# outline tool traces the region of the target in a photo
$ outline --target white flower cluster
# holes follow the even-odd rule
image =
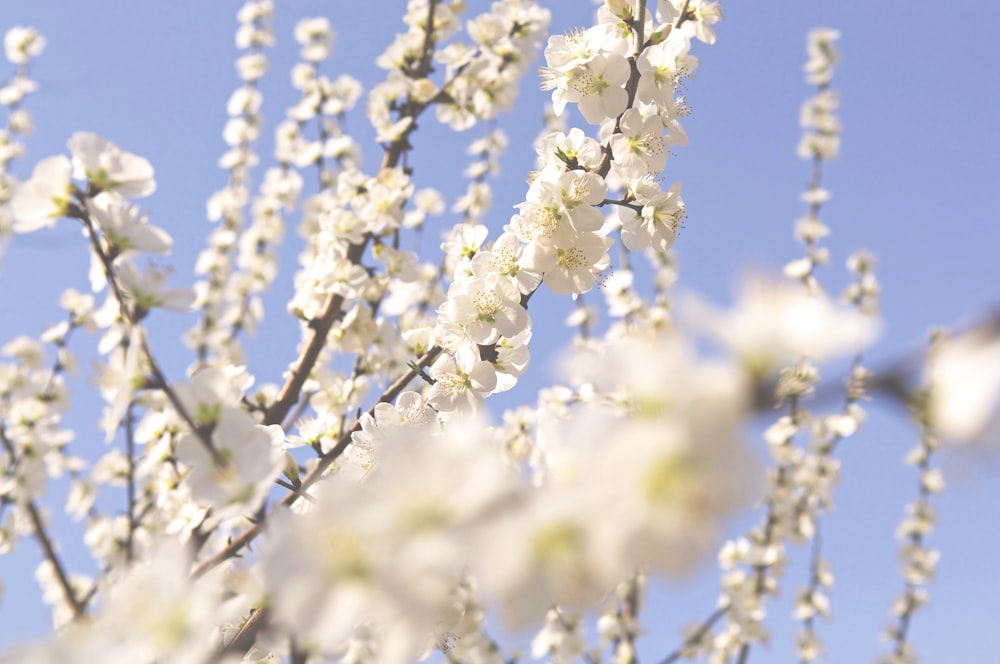
[[[369,118],[377,132],[377,141],[388,143],[395,141],[411,128],[414,118],[413,109],[435,103],[437,119],[455,129],[467,129],[477,122],[494,118],[501,112],[510,108],[516,95],[517,83],[533,59],[549,22],[549,12],[537,6],[534,0],[511,0],[493,3],[489,11],[468,21],[466,27],[471,43],[455,40],[434,53],[434,60],[445,67],[444,82],[436,83],[430,78],[431,61],[422,54],[427,38],[428,0],[409,0],[404,19],[410,29],[395,40],[375,62],[390,73],[386,81],[372,89],[368,104]],[[433,3],[431,38],[440,45],[458,31],[465,1]],[[394,109],[399,117],[392,118]]]
[[[135,264],[141,252],[164,254],[170,251],[173,242],[165,231],[148,223],[146,216],[126,199],[147,196],[155,190],[153,168],[146,159],[122,150],[118,146],[91,133],[79,132],[72,136],[68,144],[72,158],[60,155],[41,160],[35,168],[30,180],[23,184],[11,202],[15,232],[25,233],[52,226],[62,217],[73,217],[83,222],[92,247],[91,283],[95,291],[101,290],[106,282],[113,284],[113,299],[121,306],[124,323],[135,324],[142,320],[152,308],[159,307],[181,311],[190,307],[193,296],[188,290],[164,288],[166,273],[151,269],[144,274]],[[74,184],[74,180],[86,182],[82,187]]]
[[[10,163],[24,154],[25,147],[19,138],[32,132],[32,121],[29,112],[21,106],[26,96],[37,89],[37,84],[27,76],[28,65],[31,59],[41,54],[47,41],[35,28],[18,26],[8,30],[4,38],[4,49],[7,60],[17,68],[15,73],[0,89],[0,105],[4,106],[7,114],[5,126],[0,129],[0,259],[3,253],[3,245],[10,237],[14,220],[9,205],[18,183],[9,173]]]
[[[73,437],[71,432],[61,428],[61,417],[68,404],[64,372],[75,367],[75,360],[67,350],[59,354],[60,365],[55,369],[46,366],[44,346],[38,341],[22,336],[5,344],[0,350],[4,360],[0,367],[0,401],[4,433],[0,457],[4,471],[0,484],[0,504],[4,507],[0,524],[0,552],[10,552],[19,534],[32,528],[27,508],[34,495],[43,494],[48,478],[79,470],[79,461],[73,461],[64,455],[64,449]],[[71,324],[56,326],[45,335],[47,340],[58,343],[69,335]]]
[[[200,314],[197,325],[186,335],[186,343],[198,352],[198,365],[243,363],[238,344],[234,343],[234,330],[246,329],[252,332],[261,316],[259,303],[250,300],[254,284],[253,278],[235,278],[233,263],[238,241],[243,245],[250,240],[244,230],[244,216],[249,197],[250,170],[259,161],[252,148],[259,136],[262,120],[260,113],[263,98],[257,84],[266,69],[267,60],[262,50],[275,42],[267,22],[274,11],[271,0],[249,0],[238,12],[238,26],[235,41],[241,52],[236,66],[244,85],[233,92],[227,104],[228,120],[223,131],[223,138],[228,148],[219,161],[219,165],[230,173],[226,186],[213,194],[207,204],[208,219],[219,224],[209,234],[206,247],[199,255],[194,271],[204,279],[195,285]],[[257,266],[256,274],[274,271],[264,266]],[[266,234],[260,239],[265,242],[272,237]]]
[[[341,125],[344,114],[355,106],[362,91],[360,82],[345,74],[333,80],[321,73],[320,66],[332,53],[334,33],[326,18],[302,19],[295,28],[295,39],[302,46],[300,54],[303,60],[293,68],[291,76],[292,86],[302,93],[298,102],[287,110],[287,120],[281,123],[276,130],[275,158],[285,171],[291,164],[300,169],[315,166],[319,171],[319,181],[322,186],[333,186],[335,174],[326,162],[327,158],[336,160],[340,167],[354,167],[360,160],[360,149],[353,138],[343,132]],[[315,123],[318,136],[313,140],[307,139],[307,129],[311,123]]]
[[[803,104],[800,116],[800,124],[804,132],[798,147],[798,154],[803,158],[834,159],[839,151],[841,127],[839,120],[834,114],[838,107],[839,103],[837,94],[828,88],[838,56],[833,44],[839,37],[839,32],[826,28],[821,28],[810,31],[807,44],[809,59],[804,67],[807,82],[818,86],[818,93]]]
[[[116,448],[103,456],[86,476],[78,463],[71,467],[74,478],[68,506],[72,513],[88,517],[85,543],[109,571],[100,584],[110,584],[122,574],[127,563],[152,551],[159,536],[174,533],[190,538],[201,528],[207,528],[206,541],[224,542],[225,530],[210,530],[217,523],[245,518],[258,508],[285,462],[281,452],[285,436],[278,427],[264,427],[242,407],[247,381],[239,378],[238,371],[204,370],[195,375],[190,387],[169,385],[148,348],[141,322],[153,308],[188,310],[194,298],[192,291],[165,287],[166,272],[151,267],[144,274],[136,265],[142,255],[167,253],[172,245],[169,235],[151,224],[126,197],[146,196],[155,190],[152,167],[146,160],[90,133],[75,133],[69,142],[70,158],[61,155],[42,160],[12,201],[16,232],[30,232],[53,224],[62,216],[80,220],[90,240],[93,260],[91,279],[95,293],[109,286],[106,302],[95,309],[92,298],[68,290],[63,305],[72,314],[68,325],[105,329],[98,348],[107,357],[97,382],[107,405],[101,423],[110,441],[123,420],[127,422],[131,444],[144,444],[146,451],[140,464],[131,448],[127,456]],[[89,513],[99,485],[121,486],[127,477],[130,488],[129,513],[112,517]],[[70,592],[52,560],[46,560],[43,571],[57,604],[56,615],[79,615],[85,592]],[[10,469],[38,467],[19,460],[29,448],[12,438]],[[59,473],[58,459],[39,448],[39,460],[51,456],[48,473]],[[32,429],[62,446],[66,439],[48,436],[40,422]],[[148,410],[137,423],[133,417],[133,407],[141,402]],[[58,403],[59,382],[53,382],[47,402]],[[68,331],[65,325],[53,331],[53,341]],[[44,484],[37,480],[34,491]]]
[[[664,167],[670,146],[687,143],[679,119],[686,113],[683,101],[676,98],[677,83],[698,65],[689,52],[692,32],[685,21],[709,24],[719,18],[708,3],[695,3],[707,11],[700,13],[687,3],[662,2],[638,19],[634,2],[609,2],[599,9],[597,25],[584,31],[549,38],[542,86],[553,91],[553,110],[558,116],[573,102],[590,124],[600,125],[600,143],[577,129],[552,133],[537,141],[538,169],[518,212],[492,245],[482,246],[486,234],[476,225],[457,229],[443,248],[449,256],[452,279],[447,301],[439,308],[434,340],[448,351],[431,369],[433,405],[445,411],[461,406],[479,407],[487,394],[511,388],[526,363],[530,324],[524,310],[527,300],[542,281],[554,292],[577,296],[590,290],[610,264],[608,251],[614,241],[612,234],[619,229],[624,247],[637,250],[652,247],[662,253],[671,247],[685,211],[677,183],[664,192],[655,178]],[[622,189],[621,200],[608,200],[609,189]],[[601,208],[614,203],[614,211],[606,217]],[[471,244],[454,241],[459,235],[471,239]],[[681,5],[687,8],[683,17],[678,16]]]
[[[40,497],[51,493],[49,480],[70,477],[71,488],[66,505],[67,511],[78,516],[87,512],[93,502],[96,482],[85,475],[87,461],[69,454],[68,446],[75,434],[64,428],[63,417],[69,408],[70,396],[66,378],[77,372],[77,357],[67,349],[68,340],[77,329],[93,330],[92,297],[67,291],[61,303],[69,314],[66,320],[47,329],[38,340],[22,336],[9,341],[0,351],[0,452],[0,555],[11,553],[21,537],[33,537],[44,550],[56,551],[57,544],[48,509],[40,502]],[[45,602],[51,606],[54,626],[64,625],[84,614],[85,600],[95,589],[94,580],[89,575],[71,573],[59,563],[54,553],[42,560],[35,572]],[[46,345],[54,349],[55,359],[46,367]]]

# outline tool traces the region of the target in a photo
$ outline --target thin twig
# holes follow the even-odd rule
[[[131,564],[134,559],[134,538],[137,525],[136,508],[136,496],[135,475],[136,471],[135,454],[134,427],[135,423],[133,409],[134,401],[130,401],[124,416],[124,431],[126,443],[127,467],[127,508],[128,528],[126,538],[125,554],[127,563]]]
[[[720,619],[728,612],[729,605],[718,608],[704,620],[694,632],[676,649],[659,662],[659,664],[672,664],[684,657],[684,653],[689,649],[701,641],[714,625]]]
[[[34,500],[28,498],[24,504],[29,516],[34,534],[45,558],[50,564],[53,569],[66,601],[72,609],[74,620],[86,616],[86,603],[78,598],[72,586],[64,566],[56,551],[52,540],[45,528],[44,521]],[[13,444],[6,435],[4,429],[0,426],[0,441],[11,460],[11,465],[16,464],[18,458]]]

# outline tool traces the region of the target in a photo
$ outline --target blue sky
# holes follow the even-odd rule
[[[824,209],[833,261],[819,276],[835,293],[844,282],[843,261],[852,250],[865,247],[878,257],[886,332],[871,354],[873,367],[922,345],[932,325],[954,325],[1000,303],[1000,225],[997,218],[1000,166],[1000,135],[993,117],[1000,100],[1000,41],[995,38],[1000,6],[987,2],[956,16],[942,3],[846,0],[834,3],[780,1],[759,3],[727,2],[716,45],[694,47],[702,65],[688,85],[690,147],[678,150],[664,172],[667,181],[683,180],[688,219],[676,245],[684,286],[725,302],[742,272],[751,267],[775,269],[800,253],[790,230],[804,209],[797,196],[808,180],[808,165],[795,157],[800,103],[812,92],[802,79],[805,33],[817,25],[839,29],[842,60],[832,85],[841,93],[842,152],[823,177],[834,198]],[[203,202],[227,177],[217,166],[227,98],[238,83],[233,66],[236,2],[106,0],[99,3],[7,0],[0,26],[35,25],[50,40],[31,72],[41,89],[27,101],[37,127],[18,172],[25,178],[36,160],[62,151],[74,130],[92,131],[150,159],[157,171],[158,191],[143,206],[174,238],[174,282],[190,285],[195,258],[208,231]],[[833,663],[873,660],[892,599],[900,589],[892,530],[915,491],[916,475],[899,464],[917,435],[896,406],[874,403],[866,430],[839,449],[845,467],[836,509],[823,529],[838,582],[832,595],[834,619],[819,629]],[[916,617],[912,638],[926,661],[978,661],[1000,624],[992,599],[1000,593],[1000,575],[995,568],[1000,461],[988,451],[974,450],[942,457],[949,489],[938,502],[939,526],[930,543],[944,551],[938,581],[930,588],[931,605]],[[327,74],[351,73],[368,88],[383,75],[372,62],[398,30],[402,1],[356,3],[303,0],[279,4],[263,113],[272,127],[293,99],[287,73],[296,58],[290,31],[300,17],[328,14],[339,36]],[[0,342],[22,333],[35,334],[59,318],[58,295],[66,286],[86,287],[87,250],[77,228],[66,222],[52,231],[19,238],[7,249],[0,272]],[[646,618],[645,659],[671,650],[679,626],[710,613],[716,594],[715,568],[710,563],[698,579],[656,587]],[[515,111],[499,122],[511,140],[491,215],[494,231],[509,219],[509,207],[522,200],[543,98],[529,72]],[[0,651],[20,637],[44,634],[48,620],[33,581],[36,546],[23,540],[16,555],[0,558],[5,594],[0,600]],[[292,353],[298,327],[283,310],[298,252],[291,232],[263,330],[250,345],[251,368],[262,381],[276,381]],[[463,189],[464,148],[478,129],[456,139],[427,119],[414,139],[417,186],[435,186],[451,196]],[[548,359],[559,347],[566,301],[541,297],[535,306],[532,377],[521,384],[520,400],[527,402],[550,375]],[[153,342],[178,379],[190,358],[177,337],[194,319],[161,311],[153,316]],[[101,404],[87,389],[85,367],[69,423],[80,431],[79,454],[94,457],[103,443],[95,425]],[[795,565],[788,572],[784,600],[773,606],[774,645],[756,652],[752,661],[790,661],[789,596],[805,572]],[[592,4],[578,0],[550,0],[554,31],[588,23]],[[362,114],[350,118],[371,169],[381,156]],[[67,546],[67,556],[88,570],[78,548]],[[86,358],[94,340],[79,338],[76,348]],[[56,516],[69,541],[80,531]],[[264,131],[260,154],[270,153],[270,131]],[[57,516],[62,503],[54,491],[50,506]],[[468,0],[473,13],[487,4]]]

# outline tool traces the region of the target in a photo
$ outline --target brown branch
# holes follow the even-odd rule
[[[36,538],[45,556],[54,569],[65,599],[72,609],[74,619],[83,618],[86,614],[86,604],[77,597],[61,561],[58,556],[51,539],[46,531],[39,511],[33,500],[28,499],[26,506]]]
[[[224,647],[217,657],[214,655],[206,661],[206,664],[212,663],[233,655],[241,656],[252,648],[260,629],[270,622],[271,612],[270,607],[264,606],[258,609],[251,609],[251,613],[232,640]]]
[[[282,388],[276,401],[266,410],[264,425],[280,424],[299,399],[302,388],[312,371],[326,343],[330,330],[343,314],[344,296],[340,294],[330,294],[321,314],[309,323],[310,333],[306,345],[295,362],[288,378]],[[358,264],[367,247],[370,237],[366,236],[365,240],[360,244],[352,244],[348,250],[346,258],[353,263]]]

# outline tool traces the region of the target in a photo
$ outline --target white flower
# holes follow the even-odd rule
[[[722,19],[722,13],[717,2],[709,0],[691,0],[685,4],[684,0],[671,0],[676,6],[687,6],[686,19],[681,28],[684,33],[692,36],[707,44],[714,44],[716,37],[712,25]]]
[[[817,28],[810,31],[807,38],[807,52],[809,57],[804,67],[807,82],[816,85],[828,84],[833,74],[833,68],[838,59],[838,55],[833,43],[841,37],[839,31],[827,28]]]
[[[465,327],[470,339],[477,344],[491,344],[496,342],[500,336],[514,337],[528,326],[528,316],[520,301],[520,291],[512,280],[497,273],[481,278],[467,279],[454,282],[449,290],[447,301],[439,308],[439,315],[448,322]]]
[[[490,248],[479,251],[473,258],[470,266],[473,276],[477,278],[483,278],[490,274],[497,274],[514,279],[520,292],[525,294],[534,291],[542,279],[540,274],[526,269],[520,263],[524,247],[519,241],[516,235],[508,232],[502,234]]]
[[[598,34],[593,31],[573,31],[566,34],[549,36],[544,54],[548,67],[561,71],[569,71],[590,62],[597,56],[600,45],[593,40]]]
[[[515,234],[519,240],[526,243],[539,242],[551,243],[556,237],[561,237],[564,243],[571,241],[576,232],[568,221],[568,214],[561,202],[555,200],[551,200],[551,196],[545,196],[542,203],[529,200],[517,205],[519,213],[513,216],[509,224],[505,229]]]
[[[529,245],[524,254],[524,264],[530,270],[543,273],[543,281],[553,292],[561,294],[581,294],[591,290],[596,280],[596,276],[608,267],[610,260],[607,250],[613,242],[610,238],[602,238],[592,232],[563,234],[550,243],[533,242]]]
[[[629,571],[612,559],[613,551],[594,517],[604,512],[596,491],[575,492],[551,490],[528,496],[529,500],[509,511],[483,531],[476,541],[474,571],[488,594],[497,600],[506,623],[513,628],[523,628],[541,619],[553,604],[575,608],[590,607],[604,596]]]
[[[151,164],[146,159],[122,150],[116,145],[88,132],[77,132],[69,139],[68,146],[73,156],[74,177],[81,179],[89,179],[91,183],[103,190],[114,191],[123,196],[130,197],[142,197],[153,193],[156,187]]]
[[[130,567],[126,576],[110,586],[103,613],[88,627],[88,638],[96,647],[97,652],[113,653],[113,661],[160,661],[173,663],[199,661],[207,657],[212,647],[210,635],[215,627],[218,586],[209,580],[193,584],[189,575],[190,560],[187,548],[168,540],[148,560]],[[87,661],[87,656],[69,661]]]
[[[553,108],[557,115],[561,114],[567,102],[577,102],[580,112],[590,124],[600,124],[604,119],[616,117],[627,108],[628,98],[624,86],[629,76],[629,65],[624,57],[613,53],[598,56],[586,64],[567,71],[549,69],[544,72],[543,89],[553,89]]]
[[[687,54],[688,42],[683,39],[668,39],[663,42],[649,47],[644,50],[637,61],[637,66],[641,76],[637,90],[637,96],[640,100],[669,108],[673,107],[675,89],[680,77],[689,75],[697,66],[697,59]]]
[[[605,524],[599,529],[608,576],[620,578],[638,565],[678,575],[688,572],[711,549],[723,516],[750,499],[754,482],[753,462],[739,435],[749,389],[741,371],[734,365],[699,360],[676,338],[665,336],[653,338],[627,337],[574,356],[567,363],[572,381],[596,395],[567,417],[547,424],[545,451],[551,487],[562,491],[586,493],[593,502],[592,521]],[[601,510],[614,517],[600,519]]]
[[[43,227],[53,227],[59,217],[64,215],[72,200],[71,163],[65,156],[58,155],[41,160],[36,166],[30,180],[22,185],[10,203],[15,219],[13,230],[19,233],[31,232]]]
[[[383,444],[387,437],[399,437],[400,430],[406,437],[417,431],[423,431],[434,428],[437,423],[436,415],[418,392],[406,391],[399,396],[394,404],[382,402],[375,405],[373,417],[365,413],[360,420],[362,431],[352,433],[352,443],[369,447]]]
[[[435,381],[428,394],[427,400],[429,404],[439,411],[463,411],[480,412],[484,404],[484,397],[494,389],[497,381],[496,372],[490,363],[479,358],[476,347],[461,346],[455,354],[455,359],[446,354],[439,358],[430,369],[430,376]]]
[[[535,184],[546,193],[541,199],[561,202],[572,225],[578,231],[584,232],[600,230],[604,220],[603,213],[595,207],[603,201],[607,192],[607,185],[603,178],[594,173],[571,170],[558,175],[553,181],[540,176]]]
[[[499,393],[513,388],[518,378],[526,369],[530,359],[530,354],[527,344],[532,332],[528,329],[512,339],[502,338],[496,346],[497,357],[494,362],[494,366],[497,373],[497,384],[492,393]]]
[[[668,154],[666,141],[663,135],[663,124],[658,115],[652,115],[644,118],[640,110],[632,108],[625,111],[620,122],[621,133],[611,137],[610,146],[614,156],[614,160],[623,177],[630,179],[640,178],[648,174],[658,174],[666,164]]]
[[[558,132],[546,135],[537,148],[540,171],[555,160],[565,167],[577,166],[589,170],[595,169],[601,160],[603,153],[600,143],[584,134],[582,130],[574,127],[567,133]]]
[[[0,87],[0,104],[9,107],[16,107],[21,103],[25,96],[37,90],[37,84],[32,80],[22,77],[17,77],[6,85]],[[19,111],[12,111],[10,117],[10,122],[12,130],[16,125]],[[23,126],[25,116],[22,113],[20,122]]]
[[[451,274],[456,274],[458,270],[466,266],[468,260],[474,257],[487,237],[489,232],[485,225],[475,223],[459,223],[444,235],[444,240],[441,244],[441,249],[445,256],[446,265]]]
[[[102,418],[102,423],[106,436],[106,443],[113,439],[121,420],[143,379],[142,367],[144,336],[141,326],[133,326],[130,331],[128,349],[123,351],[120,346],[109,356],[109,364],[99,376],[97,382],[103,397],[108,404]]]
[[[252,417],[238,408],[224,406],[212,431],[211,442],[221,459],[221,464],[217,462],[196,433],[188,433],[181,438],[177,446],[177,458],[192,469],[185,480],[195,501],[213,508],[213,516],[220,519],[250,514],[261,504],[272,482],[278,475],[283,465],[282,445],[285,435],[278,425],[264,426],[256,424]]]
[[[261,53],[251,53],[237,58],[236,65],[239,77],[246,82],[258,81],[266,72],[268,63],[266,57]]]
[[[317,486],[309,512],[298,517],[284,510],[275,511],[269,520],[270,539],[264,553],[264,571],[273,594],[275,614],[279,624],[291,626],[324,652],[341,652],[358,625],[365,625],[380,636],[379,661],[391,663],[415,661],[428,635],[452,605],[454,589],[467,568],[469,530],[486,521],[489,515],[506,505],[515,491],[481,422],[453,419],[446,430],[394,428],[380,450],[379,465],[361,484],[330,482]]]
[[[118,279],[122,289],[132,303],[136,317],[140,320],[152,308],[160,307],[175,311],[188,311],[194,302],[196,296],[192,290],[181,288],[164,288],[164,282],[169,274],[152,269],[143,274],[129,260],[120,260],[115,265]]]
[[[214,426],[218,421],[224,407],[235,408],[239,406],[245,389],[249,388],[249,378],[236,368],[226,371],[215,368],[207,368],[199,371],[191,377],[190,383],[182,383],[172,386],[184,409],[194,421],[197,426]]]
[[[223,590],[213,579],[203,579],[196,583],[191,581],[189,551],[178,543],[166,540],[155,551],[130,566],[123,565],[102,579],[99,608],[86,620],[65,624],[56,637],[6,654],[5,661],[17,661],[23,664],[80,664],[99,661],[114,664],[157,661],[166,664],[207,661],[216,647],[213,634],[222,618],[218,600]],[[43,587],[61,596],[58,577],[50,563],[46,562],[38,570],[37,576]],[[103,534],[111,545],[120,548],[125,532],[108,530]],[[74,576],[69,579],[78,597],[88,596],[92,586],[84,585]],[[124,517],[115,523],[125,523]]]
[[[622,223],[622,241],[626,248],[635,251],[644,249],[651,244],[660,251],[667,251],[674,243],[677,231],[685,214],[685,208],[680,196],[681,183],[674,183],[668,192],[658,191],[647,199],[636,201],[642,203],[641,212],[637,214],[625,208],[617,208],[616,212]],[[640,195],[648,192],[640,190]],[[646,188],[655,190],[655,186]]]
[[[107,192],[103,192],[97,196],[87,200],[87,208],[107,242],[113,249],[113,256],[118,256],[130,251],[143,251],[153,253],[169,253],[173,241],[167,232],[148,223],[148,218],[140,213],[138,208]]]

